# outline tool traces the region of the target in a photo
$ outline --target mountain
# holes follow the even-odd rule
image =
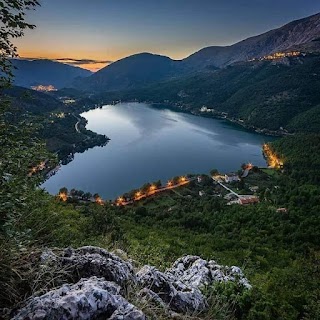
[[[245,61],[257,57],[262,57],[277,52],[287,51],[296,47],[296,49],[307,50],[318,51],[319,47],[319,43],[314,40],[320,39],[320,13],[309,17],[291,22],[281,28],[275,29],[260,35],[246,39],[233,45],[224,47],[220,46],[207,47],[180,61],[176,61],[167,57],[145,53],[137,54],[117,61],[89,77],[85,79],[81,79],[75,82],[74,86],[79,89],[90,91],[106,91],[127,90],[142,87],[151,83],[167,80],[210,69],[221,68],[240,61]]]
[[[147,101],[171,105],[184,111],[210,116],[227,112],[229,118],[241,119],[242,123],[259,128],[265,128],[269,130],[279,130],[280,126],[291,131],[307,131],[320,132],[320,110],[319,106],[320,98],[320,54],[311,54],[306,56],[260,61],[242,62],[214,71],[208,71],[180,79],[154,84],[144,88],[113,94],[109,93],[103,94],[105,99],[118,100],[130,100]],[[199,110],[204,106],[213,111],[203,113]]]
[[[75,87],[85,90],[92,90],[96,91],[103,90],[113,91],[127,89],[131,89],[144,86],[154,82],[156,82],[173,77],[180,72],[180,63],[164,56],[147,53],[140,53],[125,58],[113,63],[97,72],[90,77],[85,79],[80,79],[75,82]]]
[[[290,48],[299,46],[303,44],[308,43],[320,37],[320,13],[298,20],[289,23],[282,27],[278,28],[257,36],[255,36],[239,42],[233,45],[224,47],[214,46],[205,48],[184,59],[189,68],[203,68],[210,65],[221,67],[240,61],[245,61],[253,58],[265,56],[277,52],[287,51]]]
[[[52,85],[56,88],[62,88],[71,85],[73,81],[77,78],[83,78],[92,75],[92,72],[81,68],[68,65],[54,61],[48,60],[35,60],[13,59],[12,62],[15,68],[14,73],[15,77],[14,82],[15,85],[30,88],[31,86],[44,85]]]

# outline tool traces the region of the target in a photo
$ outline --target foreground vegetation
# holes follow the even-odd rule
[[[318,278],[320,257],[319,246],[320,228],[319,213],[320,193],[319,180],[320,138],[319,134],[289,137],[273,142],[271,147],[284,161],[284,168],[271,176],[269,172],[257,172],[245,178],[254,183],[265,180],[259,187],[260,204],[249,206],[226,206],[225,200],[214,196],[210,179],[204,179],[203,186],[189,185],[176,192],[169,191],[128,207],[118,207],[108,204],[104,206],[94,203],[65,203],[36,188],[42,178],[40,174],[27,176],[33,163],[50,157],[42,143],[35,138],[30,139],[33,129],[22,124],[18,126],[9,124],[6,118],[2,118],[1,135],[1,171],[0,211],[1,215],[0,264],[1,307],[13,308],[28,295],[41,293],[61,283],[60,274],[44,274],[38,259],[44,246],[63,248],[69,246],[96,245],[111,249],[121,248],[141,264],[152,264],[164,269],[182,254],[193,254],[215,259],[220,263],[243,267],[254,288],[250,294],[239,293],[237,289],[226,286],[212,288],[217,300],[210,311],[213,317],[237,319],[316,319],[319,315],[320,282]],[[198,188],[207,192],[202,198],[198,194]],[[287,212],[277,212],[278,207],[285,207]]]

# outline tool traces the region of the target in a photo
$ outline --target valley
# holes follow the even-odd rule
[[[82,154],[75,154],[73,161],[66,166],[62,166],[59,172],[45,183],[43,187],[52,194],[57,194],[61,187],[73,188],[93,193],[98,193],[105,199],[114,199],[126,192],[150,181],[162,180],[165,184],[171,177],[193,173],[203,173],[208,172],[214,167],[221,171],[226,172],[235,170],[243,163],[251,162],[262,167],[266,165],[262,152],[263,143],[274,140],[274,138],[252,133],[231,125],[223,120],[211,119],[170,111],[163,106],[161,110],[156,106],[140,103],[124,103],[115,105],[109,105],[86,112],[81,115],[87,119],[87,129],[102,135],[107,135],[111,139],[105,147],[99,147],[91,149]]]
[[[276,320],[314,320],[320,318],[320,215],[320,5],[292,0],[289,5],[273,0],[265,4],[199,0],[196,7],[187,1],[144,1],[140,3],[67,1],[41,2],[0,0],[1,21],[0,62],[0,318],[6,320],[95,320],[99,319],[128,320]],[[21,46],[22,58],[16,56]]]

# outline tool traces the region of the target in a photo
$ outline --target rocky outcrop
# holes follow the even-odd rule
[[[137,274],[139,283],[143,288],[140,294],[147,297],[158,305],[162,305],[168,306],[168,308],[178,312],[184,312],[182,313],[197,311],[201,311],[205,310],[207,306],[205,297],[197,287],[193,287],[186,285],[170,275],[159,271],[155,267],[145,266]]]
[[[188,255],[178,259],[173,265],[166,273],[172,276],[182,282],[192,287],[196,287],[201,288],[212,284],[215,282],[222,282],[235,281],[246,288],[250,289],[251,287],[248,281],[244,276],[240,268],[235,266],[227,267],[229,266],[223,266],[218,264],[213,260],[208,261],[200,258],[201,257]]]
[[[41,264],[67,269],[75,284],[66,284],[41,296],[30,298],[26,303],[24,308],[19,311],[13,319],[17,320],[28,319],[71,319],[137,319],[145,319],[145,314],[123,297],[129,285],[139,300],[156,305],[161,308],[169,315],[176,311],[181,314],[205,311],[208,306],[207,299],[202,290],[218,282],[235,282],[245,290],[252,288],[239,267],[230,267],[218,265],[214,260],[207,261],[197,256],[184,256],[179,259],[167,270],[163,273],[154,267],[147,265],[135,273],[132,264],[103,249],[95,247],[83,247],[78,249],[68,248],[60,254],[55,254],[50,250],[46,250],[41,256]]]
[[[47,251],[42,254],[42,258],[43,262],[50,260],[61,265],[61,267],[67,269],[75,281],[93,276],[102,277],[106,280],[111,281],[123,286],[128,282],[135,282],[136,278],[134,273],[132,264],[123,260],[117,256],[101,248],[90,246],[87,246],[76,249],[68,248],[64,250],[63,254],[60,256],[55,255],[51,250]]]
[[[83,279],[73,285],[65,285],[56,290],[53,290],[41,296],[30,299],[24,308],[20,310],[13,320],[25,320],[29,319],[36,320],[48,319],[53,320],[62,320],[73,319],[82,320],[95,319],[100,317],[104,319],[123,320],[129,320],[133,319],[142,320],[146,319],[144,314],[120,295],[120,287],[114,283],[105,280],[102,278],[92,277],[88,279]]]
[[[200,290],[217,282],[223,282],[234,281],[245,288],[250,289],[251,287],[248,281],[244,276],[240,268],[234,266],[229,268],[229,267],[219,265],[213,260],[207,261],[195,256],[188,255],[177,260],[170,269],[163,273],[156,269],[155,267],[145,266],[137,273],[138,282],[144,289],[140,293],[145,295],[158,304],[167,305],[171,309],[178,312],[185,312],[204,311],[207,307],[207,303],[206,298]]]

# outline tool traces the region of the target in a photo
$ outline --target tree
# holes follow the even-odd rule
[[[89,200],[91,197],[92,199],[92,194],[90,192],[86,192],[83,196],[84,199]]]
[[[26,29],[34,29],[35,25],[26,22],[25,18],[26,12],[33,9],[40,4],[37,0],[0,0],[0,23],[1,21],[0,34],[0,88],[7,85],[11,83],[13,75],[12,72],[12,65],[10,58],[17,57],[17,48],[13,45],[12,40],[23,36]]]
[[[218,173],[220,172],[216,169],[213,169],[210,171],[210,175],[213,176],[220,174]]]
[[[155,188],[160,188],[162,185],[161,180],[158,180],[153,184],[157,187]]]
[[[60,187],[59,194],[68,194],[68,189],[66,187],[62,187],[61,189]]]

